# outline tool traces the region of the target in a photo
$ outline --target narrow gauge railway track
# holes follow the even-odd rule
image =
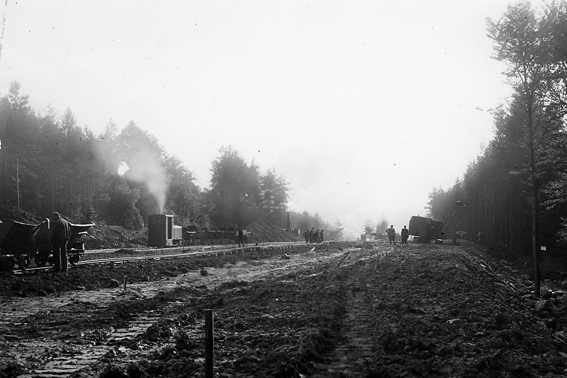
[[[183,246],[159,248],[148,247],[146,248],[123,248],[105,249],[87,250],[84,252],[83,259],[92,255],[117,253],[121,251],[129,253],[136,253],[140,254],[149,253],[158,253],[181,252],[199,252],[214,251],[232,249],[252,248],[259,247],[268,247],[288,245],[300,245],[305,243],[295,242],[271,242],[267,243],[263,243],[256,245],[250,245],[246,247],[239,247],[235,244],[221,245],[209,245],[187,246]]]
[[[285,249],[305,245],[305,243],[297,242],[276,242],[244,247],[218,247],[213,246],[203,247],[179,247],[156,249],[137,249],[127,250],[128,255],[124,255],[117,257],[105,257],[99,258],[98,255],[105,255],[119,252],[120,250],[113,249],[109,250],[100,250],[86,251],[82,261],[77,262],[74,266],[93,265],[112,263],[123,263],[136,261],[174,259],[179,258],[210,256],[220,256],[249,253],[260,251],[267,249],[280,248]],[[52,266],[45,266],[43,267],[30,267],[24,270],[13,270],[11,273],[15,275],[34,274],[53,270]]]

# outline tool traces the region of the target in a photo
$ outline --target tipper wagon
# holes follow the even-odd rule
[[[51,233],[50,221],[47,219],[39,224],[32,224],[20,222],[13,220],[5,220],[0,223],[0,270],[13,270],[17,265],[19,269],[24,270],[31,266],[32,260],[35,266],[42,267],[51,262],[52,256],[52,251],[50,239]],[[67,248],[68,259],[71,264],[76,264],[85,250],[83,237],[94,224],[76,224],[70,223],[71,229],[71,237],[68,243]]]

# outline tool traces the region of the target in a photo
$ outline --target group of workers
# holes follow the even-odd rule
[[[322,243],[324,240],[324,229],[319,230],[315,230],[313,226],[311,229],[304,232],[303,235],[305,239],[306,243]]]
[[[392,224],[386,231],[389,241],[390,245],[395,245],[396,243],[395,236],[396,238],[396,232]],[[404,228],[401,231],[400,236],[401,234],[401,244],[408,244],[409,232],[409,231],[404,224]]]

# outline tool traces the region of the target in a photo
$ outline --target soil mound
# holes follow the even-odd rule
[[[38,224],[42,222],[45,218],[40,217],[34,214],[13,206],[0,206],[0,220],[14,220],[20,222],[32,224]]]
[[[249,233],[248,239],[248,243],[273,242],[291,242],[299,240],[284,229],[280,227],[272,225],[262,222],[253,222],[246,227],[246,229]]]
[[[85,241],[86,248],[90,250],[97,249],[128,248],[132,248],[147,247],[147,229],[145,228],[141,230],[130,230],[120,226],[108,225],[103,222],[99,223],[95,223],[95,225],[88,230],[88,234]]]

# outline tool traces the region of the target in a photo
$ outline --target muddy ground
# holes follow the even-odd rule
[[[546,282],[542,298],[534,298],[531,293],[532,281],[506,263],[492,259],[473,246],[413,245],[398,250],[382,243],[371,250],[343,244],[261,250],[246,256],[234,255],[217,258],[164,260],[88,267],[80,266],[64,274],[44,274],[22,277],[0,277],[0,377],[202,377],[204,373],[204,309],[213,309],[215,318],[215,377],[563,377],[567,375],[567,305],[561,283]]]

